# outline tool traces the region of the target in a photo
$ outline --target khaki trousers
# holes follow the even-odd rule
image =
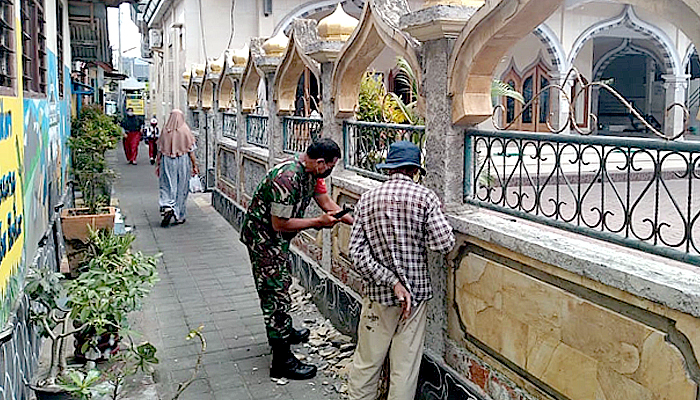
[[[405,321],[401,319],[402,308],[398,306],[385,306],[364,298],[358,329],[358,345],[352,361],[349,377],[348,393],[351,400],[376,400],[378,396],[379,379],[382,366],[388,351],[390,363],[390,382],[388,400],[413,400],[416,392],[419,369],[423,352],[427,311],[426,302],[420,303],[418,307],[412,310],[410,317]]]

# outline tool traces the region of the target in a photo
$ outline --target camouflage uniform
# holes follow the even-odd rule
[[[288,339],[292,331],[292,320],[288,313],[291,305],[291,300],[288,290],[291,284],[291,277],[289,251],[290,241],[297,234],[274,231],[272,224],[272,215],[282,218],[303,218],[305,211],[311,200],[317,194],[326,193],[325,181],[317,179],[305,171],[305,167],[297,158],[275,166],[257,187],[243,221],[240,239],[248,248],[252,266],[252,270],[265,321],[268,339]]]

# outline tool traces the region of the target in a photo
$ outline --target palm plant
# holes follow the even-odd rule
[[[497,79],[492,80],[491,93],[492,101],[494,106],[496,105],[499,97],[503,97],[512,98],[518,101],[522,104],[524,104],[524,99],[521,93],[517,91],[509,85]]]

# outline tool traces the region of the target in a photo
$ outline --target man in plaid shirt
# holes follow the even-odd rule
[[[350,369],[349,392],[351,400],[373,400],[377,398],[380,372],[388,351],[390,360],[390,377],[389,400],[411,400],[415,395],[425,333],[427,308],[426,301],[433,297],[427,262],[427,250],[447,252],[454,246],[455,240],[452,230],[441,209],[441,202],[434,192],[414,182],[413,178],[418,172],[425,173],[421,165],[420,149],[412,143],[404,141],[391,144],[386,163],[376,167],[389,170],[390,178],[380,186],[363,194],[355,208],[355,219],[350,242],[350,252],[356,269],[365,281],[365,293],[358,331],[358,346]]]

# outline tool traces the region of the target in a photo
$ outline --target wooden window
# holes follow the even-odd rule
[[[512,98],[508,97],[505,99],[506,105],[506,123],[509,124],[513,122],[515,118],[516,114],[516,100]],[[512,89],[516,89],[517,85],[516,84],[516,80],[512,79],[507,81],[507,85],[509,85]]]
[[[24,91],[33,94],[46,94],[47,84],[46,71],[46,51],[45,18],[44,8],[42,0],[21,0],[22,43],[23,45],[22,53]]]
[[[5,94],[12,94],[14,91],[14,81],[16,77],[14,62],[14,56],[15,50],[14,41],[14,5],[12,0],[0,0],[0,93]]]
[[[504,97],[501,100],[502,104],[505,108],[505,124],[508,125],[513,124],[507,129],[514,130],[519,129],[521,117],[518,117],[522,109],[522,105],[519,102],[512,98]],[[512,88],[518,91],[522,91],[522,79],[514,67],[513,62],[509,69],[503,76],[502,81]]]
[[[544,62],[540,59],[530,67],[521,75],[516,71],[514,63],[511,62],[511,66],[503,76],[503,81],[523,95],[525,104],[521,104],[513,99],[507,98],[502,99],[502,103],[505,108],[505,124],[513,124],[507,129],[545,132],[549,131],[547,124],[551,110],[551,89],[547,89],[550,84],[549,69]],[[527,103],[531,103],[527,107],[523,108]]]
[[[64,46],[63,15],[63,7],[61,3],[57,3],[57,16],[56,20],[57,26],[57,74],[59,95],[60,99],[64,97]]]

